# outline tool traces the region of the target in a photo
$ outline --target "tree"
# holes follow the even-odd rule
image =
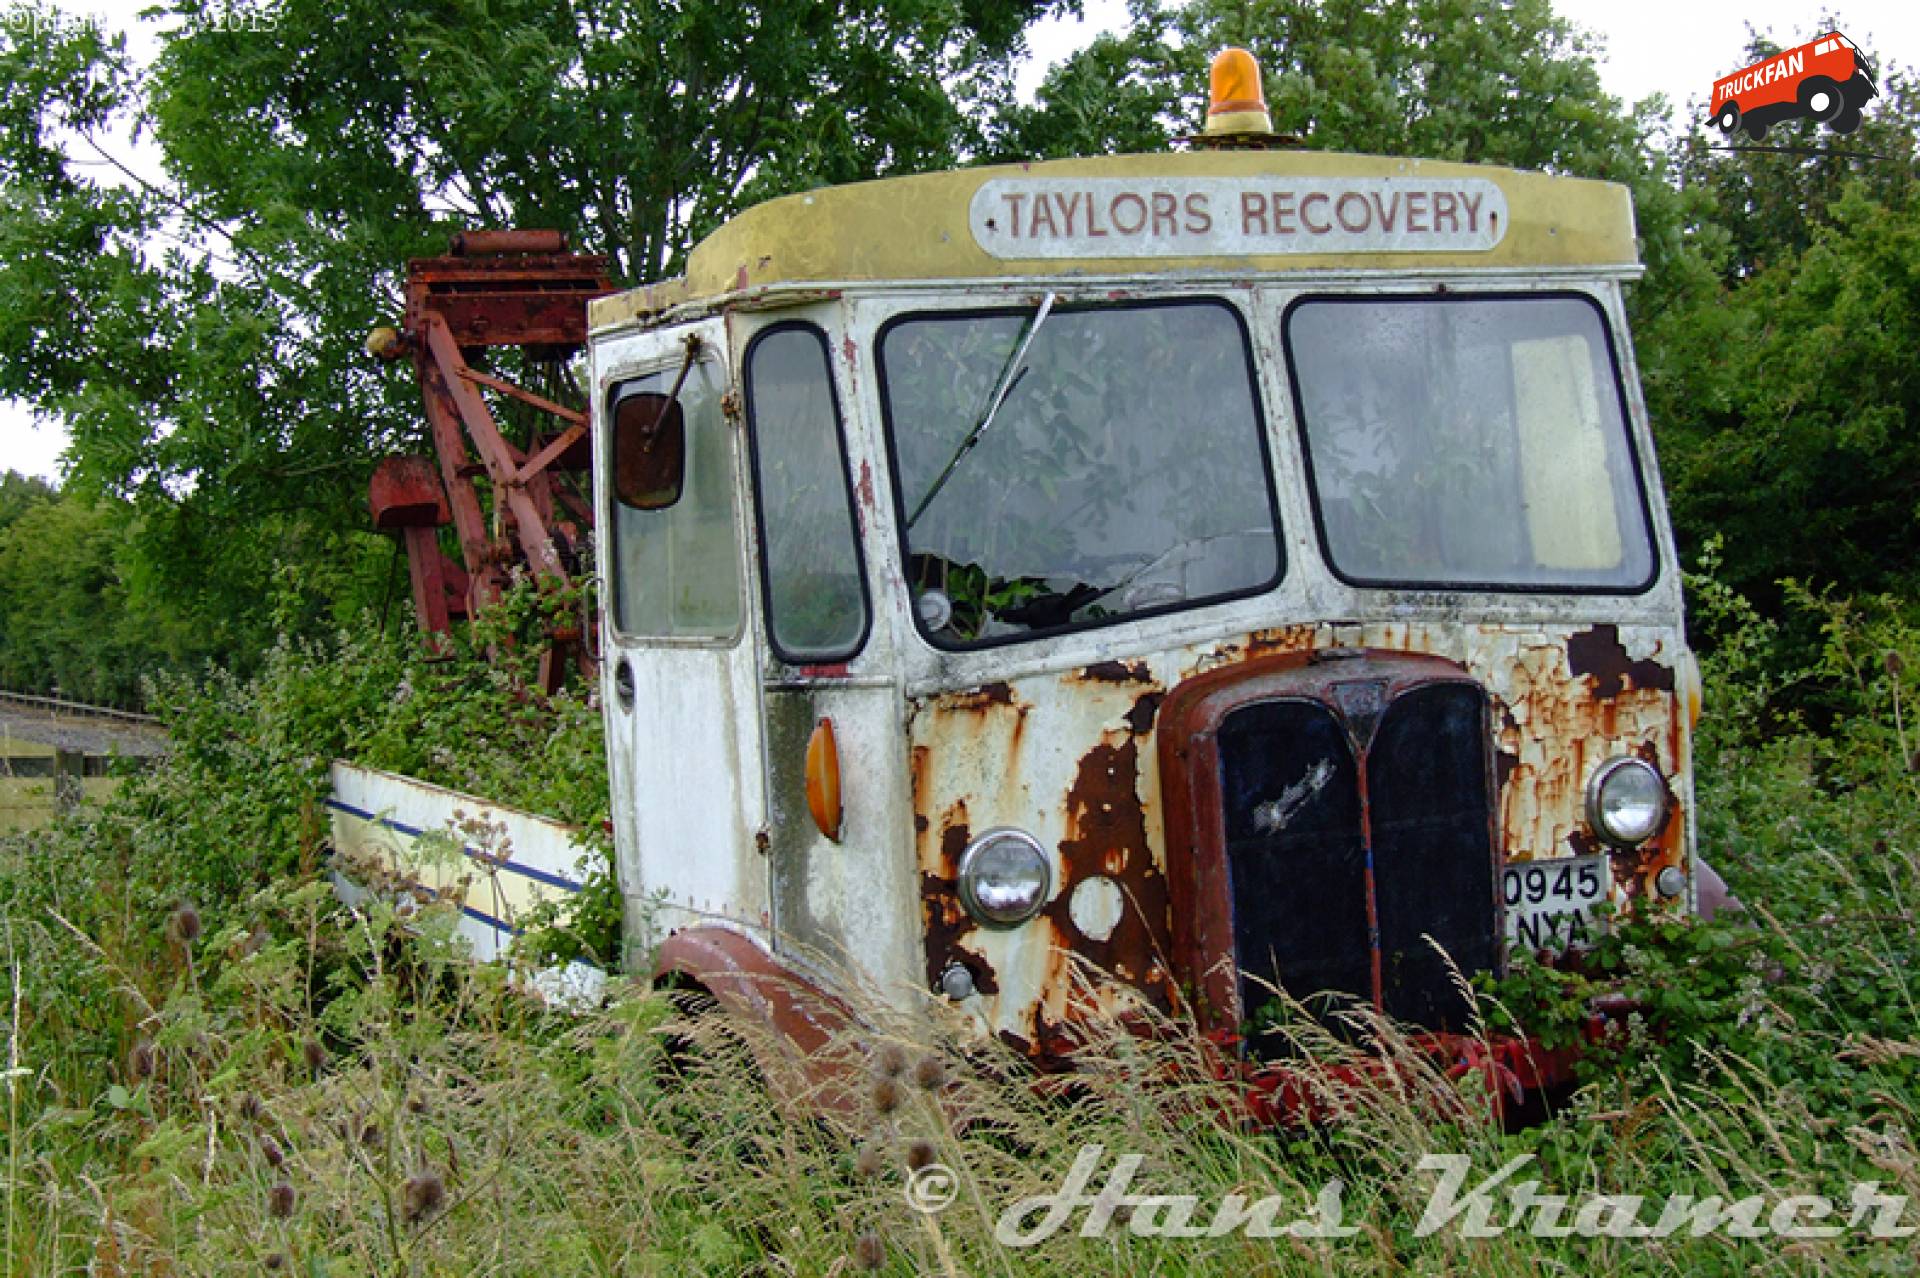
[[[1837,135],[1810,119],[1776,124],[1766,140],[1771,150],[1755,149],[1741,132],[1727,138],[1703,124],[1704,111],[1670,144],[1670,159],[1676,180],[1703,197],[1695,220],[1710,220],[1727,234],[1727,250],[1717,260],[1723,278],[1732,283],[1774,264],[1787,263],[1812,244],[1816,229],[1831,224],[1830,209],[1856,184],[1871,200],[1897,207],[1910,203],[1917,178],[1916,123],[1920,123],[1920,89],[1909,74],[1866,51],[1881,93],[1853,134]],[[1827,13],[1795,34],[1788,47],[1850,25],[1841,17]],[[1753,35],[1736,65],[1748,65],[1781,53],[1782,46]]]
[[[138,696],[137,673],[131,672],[125,645],[112,622],[125,617],[124,591],[113,566],[115,539],[110,512],[75,497],[35,502],[0,535],[0,685],[43,692],[55,688],[77,699],[121,704]]]
[[[1200,0],[1175,8],[1159,0],[1135,0],[1127,34],[1103,37],[1048,75],[1035,107],[1008,111],[993,139],[1003,158],[1163,150],[1204,124],[1208,59],[1228,44],[1249,48],[1260,61],[1275,130],[1298,138],[1301,147],[1494,164],[1618,181],[1632,187],[1648,282],[1631,297],[1637,313],[1664,306],[1668,278],[1692,249],[1682,236],[1685,198],[1668,180],[1667,163],[1648,141],[1667,105],[1658,97],[1629,109],[1602,89],[1591,39],[1541,0]]]
[[[4,534],[9,527],[36,505],[53,499],[58,491],[51,485],[35,477],[8,470],[0,475],[0,535]]]
[[[403,371],[375,365],[360,348],[368,329],[398,313],[404,260],[444,250],[450,232],[473,226],[558,226],[628,283],[673,271],[692,241],[746,204],[794,188],[951,164],[977,147],[987,113],[1011,97],[1011,65],[1028,23],[1061,0],[848,0],[844,1],[444,0],[399,7],[370,0],[174,0],[157,66],[143,71],[94,26],[16,6],[0,37],[0,74],[10,85],[0,123],[0,391],[24,399],[71,427],[74,487],[132,501],[138,532],[129,571],[201,597],[210,619],[259,618],[276,556],[348,551],[350,580],[378,586],[385,546],[346,537],[365,524],[365,482],[377,457],[424,446],[418,392]],[[152,135],[164,157],[164,181],[129,180],[106,138],[116,120]]]
[[[1197,0],[1175,10],[1153,0],[1137,0],[1129,33],[1104,37],[1053,71],[1042,86],[1039,107],[1010,113],[999,139],[1002,149],[1048,155],[1097,153],[1109,149],[1164,149],[1179,134],[1197,132],[1204,121],[1208,60],[1222,46],[1249,48],[1260,61],[1275,129],[1314,149],[1413,155],[1600,176],[1639,172],[1641,133],[1634,118],[1602,90],[1588,39],[1542,0],[1500,4],[1471,0]]]
[[[1912,72],[1875,60],[1880,95],[1856,133],[1839,137],[1806,120],[1776,127],[1767,144],[1795,148],[1787,153],[1749,149],[1742,137],[1728,144],[1698,118],[1670,144],[1673,169],[1689,196],[1682,233],[1696,248],[1686,273],[1669,272],[1673,304],[1647,320],[1639,334],[1642,373],[1683,553],[1689,556],[1717,531],[1726,537],[1720,571],[1726,583],[1771,610],[1780,607],[1780,579],[1791,577],[1852,592],[1911,591],[1920,578],[1920,452],[1914,448],[1920,405],[1910,369],[1920,333],[1920,190],[1914,174],[1920,147],[1920,96]],[[1802,40],[1849,24],[1829,14],[1797,35]],[[1744,53],[1755,61],[1779,50],[1756,38]]]

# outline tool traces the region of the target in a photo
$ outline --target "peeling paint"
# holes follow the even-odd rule
[[[1109,660],[1088,665],[1080,674],[1081,679],[1088,682],[1124,683],[1151,683],[1152,679],[1144,663]]]
[[[1671,668],[1649,659],[1633,660],[1620,640],[1618,626],[1604,623],[1570,636],[1567,642],[1568,665],[1574,675],[1592,677],[1594,695],[1601,698],[1617,698],[1627,685],[1636,688],[1652,688],[1670,692],[1674,689],[1674,673]]]
[[[939,700],[938,709],[945,711],[978,711],[997,706],[1013,706],[1013,691],[1010,684],[1001,681],[987,684],[968,691],[946,694]]]
[[[1585,786],[1595,766],[1615,755],[1635,752],[1672,777],[1684,767],[1688,733],[1666,660],[1672,630],[1650,626],[1539,627],[1430,620],[1280,626],[1143,655],[1114,656],[1064,669],[911,697],[908,706],[917,849],[928,922],[926,959],[930,978],[952,961],[967,962],[983,995],[979,1008],[993,1030],[1043,1059],[1073,1035],[1073,1022],[1093,1009],[1124,1016],[1134,1007],[1180,1007],[1183,961],[1176,955],[1160,757],[1167,695],[1191,678],[1292,654],[1337,683],[1346,657],[1365,651],[1441,656],[1487,690],[1497,856],[1510,861],[1573,856],[1603,849],[1584,824]],[[1004,825],[1025,829],[1056,854],[1053,894],[1033,921],[1008,930],[983,929],[964,914],[953,878],[964,842],[950,817],[962,803],[969,830]],[[1673,816],[1655,840],[1632,852],[1613,850],[1615,907],[1653,898],[1652,878],[1667,864],[1687,865],[1689,827],[1684,785],[1674,785]],[[1105,924],[1081,885],[1111,879],[1124,905],[1110,932],[1080,927],[1074,909]]]
[[[1082,879],[1069,896],[1069,910],[1072,923],[1082,936],[1094,942],[1106,942],[1123,917],[1127,904],[1124,894],[1114,878],[1097,875]]]
[[[1125,716],[1129,729],[1136,735],[1144,735],[1152,731],[1159,707],[1165,696],[1164,692],[1152,691],[1140,695]]]

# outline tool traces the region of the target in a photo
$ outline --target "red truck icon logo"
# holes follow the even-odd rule
[[[1715,82],[1711,99],[1714,124],[1728,137],[1743,126],[1750,138],[1760,142],[1773,124],[1804,117],[1822,123],[1840,134],[1851,133],[1859,126],[1863,104],[1877,95],[1870,66],[1854,42],[1838,32],[1831,32],[1808,43],[1764,59]]]

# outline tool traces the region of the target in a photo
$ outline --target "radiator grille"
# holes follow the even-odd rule
[[[1497,956],[1485,696],[1474,683],[1438,682],[1417,686],[1380,705],[1365,696],[1322,699],[1279,697],[1244,704],[1224,717],[1217,736],[1225,846],[1242,1008],[1251,1014],[1270,1000],[1269,982],[1313,1006],[1327,1004],[1326,994],[1375,999],[1394,1017],[1432,1029],[1465,1029],[1466,1005],[1440,945],[1463,974],[1489,969]],[[1368,707],[1350,719],[1339,706]]]

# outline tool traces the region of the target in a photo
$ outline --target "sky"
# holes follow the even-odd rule
[[[1629,103],[1662,92],[1677,111],[1694,98],[1703,104],[1713,81],[1743,66],[1749,25],[1785,44],[1813,35],[1824,9],[1840,9],[1839,28],[1856,42],[1873,50],[1882,64],[1920,65],[1920,5],[1910,0],[1745,0],[1739,5],[1676,3],[1672,0],[1555,0],[1555,10],[1602,39],[1600,70],[1606,90]],[[1030,97],[1051,64],[1083,47],[1102,32],[1123,29],[1127,19],[1125,0],[1084,0],[1082,16],[1044,20],[1029,33],[1033,56],[1018,81]],[[35,425],[25,407],[0,399],[0,470],[11,469],[50,478],[56,477],[67,436],[56,424]],[[150,56],[157,42],[155,27],[137,16],[152,0],[58,0],[58,8],[99,22],[107,31],[128,33],[129,49],[138,57]],[[130,151],[121,157],[142,170],[151,165]]]

